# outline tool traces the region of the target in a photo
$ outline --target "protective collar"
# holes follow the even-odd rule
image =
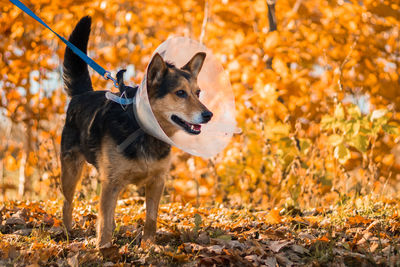
[[[203,124],[200,135],[192,135],[181,129],[172,136],[167,136],[162,129],[156,119],[152,111],[149,100],[146,85],[148,66],[143,80],[136,94],[135,101],[133,107],[135,116],[141,127],[147,133],[154,137],[193,155],[208,158],[214,156],[224,149],[229,142],[233,134],[238,132],[235,119],[235,106],[234,97],[228,75],[212,52],[203,45],[196,41],[185,37],[173,37],[162,43],[155,51],[152,58],[157,53],[161,55],[164,61],[172,63],[178,68],[184,66],[197,52],[206,52],[206,57],[197,79],[198,84],[201,90],[200,101],[214,114],[211,120],[207,124]]]

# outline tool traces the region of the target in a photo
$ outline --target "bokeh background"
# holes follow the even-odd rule
[[[68,36],[79,19],[87,15],[93,16],[93,25],[89,45],[89,55],[105,68],[114,72],[127,68],[126,78],[129,84],[140,83],[151,55],[157,46],[172,35],[186,36],[201,41],[215,53],[229,74],[236,99],[237,121],[242,133],[234,136],[227,148],[215,158],[203,160],[175,149],[170,177],[163,202],[177,201],[199,203],[228,203],[234,205],[252,205],[264,208],[279,206],[298,208],[317,207],[341,204],[361,196],[391,200],[400,197],[400,140],[399,127],[400,113],[400,6],[397,1],[379,0],[325,0],[317,1],[295,0],[221,0],[197,1],[187,0],[93,1],[23,0],[26,4],[61,35]],[[59,187],[60,166],[59,159],[60,136],[64,121],[68,98],[63,90],[61,65],[65,47],[52,33],[7,1],[2,1],[0,8],[0,197],[4,200],[61,198]],[[86,166],[78,196],[82,198],[93,198],[100,191],[95,168]],[[111,85],[93,72],[92,80],[95,88],[114,90]],[[131,186],[125,191],[122,197],[140,197],[144,191]]]

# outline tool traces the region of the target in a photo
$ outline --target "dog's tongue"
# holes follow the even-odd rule
[[[196,131],[200,131],[201,129],[201,125],[195,124],[186,123],[191,129],[192,130]]]
[[[194,124],[193,127],[194,130],[196,131],[200,131],[201,129],[201,125]]]

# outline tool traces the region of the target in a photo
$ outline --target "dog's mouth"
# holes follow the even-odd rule
[[[197,124],[192,124],[186,121],[175,115],[172,115],[171,117],[172,121],[173,121],[187,132],[194,135],[197,135],[201,133],[201,125]]]

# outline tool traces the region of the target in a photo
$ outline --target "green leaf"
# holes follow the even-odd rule
[[[337,119],[344,119],[344,109],[341,103],[338,103],[335,109],[334,113],[334,117]]]
[[[373,121],[372,126],[372,131],[371,131],[373,136],[377,136],[377,135],[382,128],[383,130],[383,125],[386,125],[388,120],[388,118],[386,117],[382,117]]]
[[[398,126],[386,124],[384,125],[382,125],[382,127],[383,131],[389,134],[400,135],[399,129]]]
[[[303,153],[307,153],[310,146],[311,146],[311,142],[307,139],[300,139],[300,151]]]
[[[363,135],[357,135],[352,138],[350,144],[358,150],[363,153],[365,153],[367,150],[369,144],[368,139],[368,137]]]
[[[348,149],[343,142],[336,147],[335,148],[334,153],[334,157],[342,164],[346,163],[350,158],[351,156],[349,149]]]
[[[353,123],[351,122],[346,121],[342,121],[340,129],[341,129],[343,133],[347,135],[352,134],[352,129]]]
[[[360,133],[365,133],[363,134],[370,135],[372,132],[372,130],[370,126],[368,124],[368,128],[364,127],[366,125],[363,125],[360,129]]]
[[[279,144],[282,149],[285,148],[292,148],[293,142],[293,140],[286,136],[287,137],[280,138],[279,142],[280,140]]]

